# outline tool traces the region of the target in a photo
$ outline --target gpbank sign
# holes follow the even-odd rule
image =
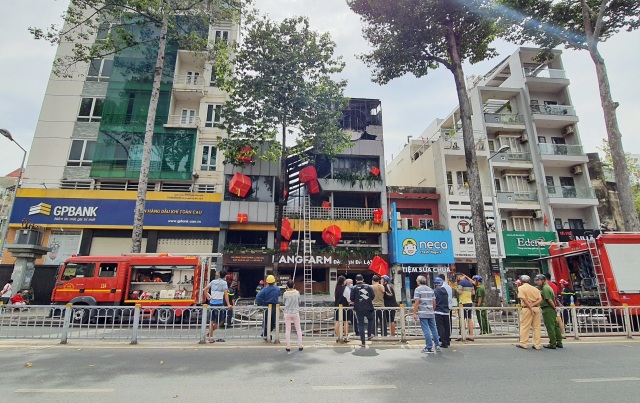
[[[451,264],[455,262],[454,257],[451,231],[427,230],[397,230],[390,234],[395,238],[393,244],[393,254],[391,258],[391,263],[410,264]]]
[[[542,257],[550,255],[548,252],[549,246],[544,245],[539,245],[539,242],[552,242],[556,240],[556,236],[554,232],[520,231],[502,231],[504,242],[506,256],[537,257]]]

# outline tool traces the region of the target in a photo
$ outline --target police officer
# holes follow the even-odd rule
[[[486,307],[486,292],[485,288],[483,284],[483,279],[481,275],[476,275],[471,278],[476,288],[474,296],[473,297],[473,301],[476,307]],[[481,334],[491,334],[491,329],[487,315],[487,311],[483,309],[479,310],[476,310],[476,314],[477,318],[480,328]]]
[[[557,319],[556,302],[556,296],[552,288],[547,283],[546,277],[542,274],[538,274],[535,278],[536,283],[541,291],[542,302],[540,304],[542,311],[542,315],[549,339],[549,344],[543,346],[549,349],[563,348],[561,332]]]

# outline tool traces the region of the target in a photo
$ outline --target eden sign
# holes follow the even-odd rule
[[[548,252],[549,246],[545,246],[539,245],[539,242],[551,242],[556,240],[556,236],[554,232],[520,231],[502,231],[504,242],[506,256],[537,257],[549,256]]]

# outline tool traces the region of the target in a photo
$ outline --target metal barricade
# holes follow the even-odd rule
[[[625,316],[623,307],[599,307],[581,306],[575,308],[576,312],[576,325],[579,336],[610,336],[627,335],[625,324]]]
[[[51,318],[51,306],[23,305],[9,305],[0,305],[0,338],[5,339],[60,339],[62,334],[62,320]]]

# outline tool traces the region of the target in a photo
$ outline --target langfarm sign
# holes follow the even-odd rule
[[[505,252],[507,256],[534,257],[543,257],[549,255],[549,245],[539,245],[539,242],[552,242],[556,240],[556,234],[552,232],[520,231],[503,231],[502,233],[504,238]]]
[[[429,264],[451,264],[455,262],[454,258],[451,231],[429,230],[395,230],[392,234],[395,238],[393,244],[395,248],[391,263],[428,265]]]
[[[98,228],[113,227],[124,228],[132,226],[136,192],[126,191],[91,191],[23,189],[18,194],[12,211],[11,224],[18,224],[25,220],[37,225],[52,226],[64,228]],[[220,195],[212,194],[188,194],[164,192],[147,192],[148,197],[145,206],[145,216],[144,223],[145,229],[162,228],[183,228],[218,229],[220,225]]]

